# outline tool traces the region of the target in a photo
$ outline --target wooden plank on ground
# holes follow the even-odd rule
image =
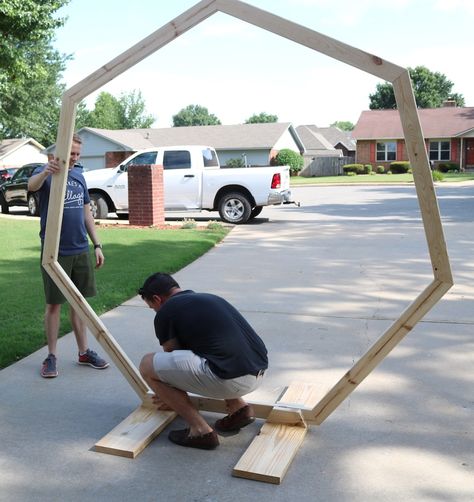
[[[239,477],[276,484],[280,484],[298,450],[302,443],[307,432],[307,427],[302,418],[302,413],[296,413],[295,408],[290,408],[285,412],[284,404],[300,403],[304,407],[315,402],[317,398],[317,390],[312,385],[295,382],[290,385],[269,416],[267,421],[234,468],[232,474]],[[284,419],[287,413],[288,420]]]
[[[240,459],[234,468],[232,474],[235,476],[275,484],[280,484],[292,461],[303,441],[307,431],[307,427],[270,423],[263,424],[260,434],[256,436],[244,454]]]
[[[141,405],[131,414],[98,442],[95,445],[95,450],[99,452],[130,458],[135,458],[166,426],[176,417],[176,413],[171,411],[160,411]]]

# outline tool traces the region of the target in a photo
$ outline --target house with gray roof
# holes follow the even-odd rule
[[[304,166],[300,174],[302,176],[326,176],[342,174],[342,166],[347,163],[353,162],[355,155],[356,146],[349,133],[342,131],[336,127],[318,127],[314,125],[302,125],[295,128],[305,147],[304,160]]]
[[[327,156],[334,156],[355,157],[356,143],[352,138],[351,132],[343,131],[336,127],[318,127],[315,125],[299,125],[296,130],[305,147],[305,157],[312,159],[316,157]]]
[[[32,138],[19,138],[15,139],[5,139],[0,142],[0,169],[6,168],[19,167],[25,164],[39,162],[47,162],[47,156],[43,153],[44,146]]]
[[[134,152],[145,148],[182,145],[209,145],[216,149],[221,165],[226,165],[229,159],[245,159],[248,166],[264,166],[269,165],[272,159],[281,149],[288,148],[302,154],[304,153],[304,146],[295,129],[290,123],[264,123],[255,124],[223,125],[120,130],[108,130],[85,127],[77,131],[83,141],[81,158],[85,168],[89,170],[115,166]],[[54,144],[45,151],[51,154],[54,150]]]

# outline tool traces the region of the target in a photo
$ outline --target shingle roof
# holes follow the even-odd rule
[[[302,143],[291,123],[267,123],[265,124],[251,124],[177,127],[154,129],[106,130],[107,129],[84,128],[123,145],[131,150],[135,150],[157,146],[167,146],[183,144],[210,145],[217,149],[252,149],[273,148],[285,132],[289,129],[297,144],[303,147]]]
[[[15,139],[5,139],[0,142],[0,159],[20,148],[26,144],[31,143],[39,149],[45,148],[39,143],[35,140],[31,138],[17,138]]]
[[[418,112],[423,133],[425,138],[448,138],[462,135],[462,134],[474,129],[474,107],[441,107],[443,108],[425,109],[419,109]],[[370,139],[398,139],[404,137],[398,110],[370,110],[363,111],[352,133],[353,138],[357,140]]]
[[[356,148],[355,142],[352,138],[349,132],[342,131],[336,127],[318,127],[314,125],[301,125],[296,128],[298,134],[301,138],[306,148],[310,150],[331,149],[340,143],[349,150],[355,150]]]

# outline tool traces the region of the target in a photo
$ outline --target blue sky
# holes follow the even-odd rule
[[[198,104],[206,107],[225,124],[242,123],[254,113],[265,112],[278,115],[279,121],[326,126],[337,120],[357,121],[361,111],[369,108],[369,94],[374,92],[379,79],[306,48],[219,12],[100,89],[116,95],[136,89],[141,90],[149,113],[156,118],[154,127],[168,127],[172,125],[172,116],[188,104]],[[453,90],[464,95],[467,106],[474,106],[474,87],[472,81],[472,55],[474,51],[474,0],[248,0],[250,4],[288,19],[404,67],[423,65],[434,71],[444,73],[454,84]],[[194,0],[140,0],[121,2],[114,0],[73,0],[58,13],[69,18],[63,27],[57,31],[55,45],[61,52],[74,55],[64,74],[64,81],[69,88],[121,53],[195,4]],[[96,93],[85,100],[92,109]]]

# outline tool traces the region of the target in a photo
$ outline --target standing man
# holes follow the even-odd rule
[[[81,138],[75,133],[72,142],[59,247],[58,262],[84,297],[93,297],[96,293],[94,272],[89,254],[88,234],[94,246],[95,267],[99,268],[105,263],[101,245],[96,234],[94,222],[90,208],[90,201],[86,183],[82,173],[82,166],[78,164],[82,143]],[[49,353],[42,365],[41,376],[45,378],[53,378],[57,376],[56,351],[60,320],[61,305],[67,301],[52,279],[41,266],[46,302],[45,320],[44,321]],[[39,192],[40,210],[40,237],[43,251],[51,183],[51,177],[60,173],[59,158],[50,159],[45,166],[38,168],[28,182],[28,191]],[[105,369],[110,365],[88,347],[85,323],[71,307],[70,318],[79,350],[78,363],[98,369]]]
[[[261,384],[263,375],[268,366],[267,351],[263,342],[239,312],[224,299],[214,295],[181,289],[177,282],[169,274],[155,273],[147,279],[138,292],[149,307],[156,311],[154,323],[155,333],[165,352],[145,354],[140,365],[140,372],[155,394],[155,402],[159,409],[172,409],[188,423],[188,428],[169,432],[169,439],[178,445],[204,449],[214,449],[220,444],[217,435],[193,405],[187,393],[191,392],[201,395],[225,400],[228,415],[216,421],[213,427],[220,432],[237,431],[255,420],[253,409],[243,400],[243,396],[253,391]]]

